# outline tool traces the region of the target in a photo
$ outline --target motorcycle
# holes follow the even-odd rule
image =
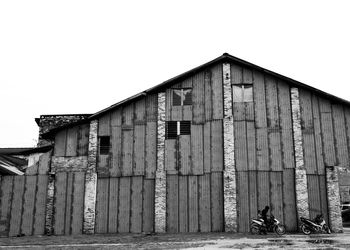
[[[326,233],[331,234],[331,230],[330,229],[327,225],[324,219],[322,214],[318,214],[314,219],[314,220],[307,219],[303,217],[300,217],[300,219],[302,223],[300,227],[302,232],[307,235],[311,234],[311,232],[318,233]]]
[[[254,219],[252,219],[251,226],[250,225],[251,233],[254,234],[259,234],[263,233],[265,234],[268,232],[274,232],[279,235],[281,235],[285,234],[286,230],[285,226],[278,221],[272,214],[268,220],[266,225],[264,221],[262,218]]]

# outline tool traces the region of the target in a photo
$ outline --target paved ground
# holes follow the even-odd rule
[[[95,249],[193,249],[282,249],[350,249],[350,228],[347,228],[343,234],[332,234],[330,235],[322,234],[307,236],[300,234],[288,234],[280,237],[271,233],[266,236],[255,236],[247,234],[214,233],[178,234],[157,234],[153,235],[131,234],[105,235],[81,236],[48,236],[0,238],[0,249],[60,249],[64,250],[73,249],[82,249],[86,250]]]

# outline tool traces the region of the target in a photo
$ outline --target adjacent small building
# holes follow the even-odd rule
[[[0,234],[6,236],[42,234],[66,234],[166,232],[215,232],[220,231],[249,232],[250,219],[257,217],[257,210],[269,205],[273,214],[286,225],[288,231],[298,231],[299,217],[312,217],[322,212],[334,232],[342,231],[340,202],[350,201],[345,190],[349,190],[350,128],[350,102],[341,99],[289,78],[226,54],[94,114],[42,116],[36,120],[41,129],[39,145],[52,145],[52,150],[42,152],[35,160],[36,167],[26,172],[26,176],[2,177],[1,186]]]

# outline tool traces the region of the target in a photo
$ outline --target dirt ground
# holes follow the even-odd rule
[[[323,234],[316,234],[308,236],[300,234],[289,234],[282,236],[277,236],[271,233],[267,235],[233,234],[227,233],[197,233],[175,234],[156,234],[152,235],[134,234],[102,235],[93,235],[89,236],[85,235],[73,236],[47,236],[0,238],[0,249],[60,249],[64,250],[73,249],[82,249],[86,250],[95,249],[193,249],[289,249],[350,249],[350,228],[346,228],[342,234],[333,234],[329,235]]]

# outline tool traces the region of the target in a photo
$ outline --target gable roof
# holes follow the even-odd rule
[[[277,78],[285,81],[294,86],[303,88],[319,94],[319,95],[323,96],[328,99],[345,104],[350,106],[350,102],[315,88],[293,79],[274,72],[254,64],[233,56],[225,52],[224,54],[211,61],[190,70],[172,78],[165,81],[155,86],[135,95],[112,105],[89,116],[84,122],[95,119],[109,111],[117,107],[138,99],[149,94],[155,93],[163,90],[167,88],[167,87],[210,67],[218,63],[230,62],[242,66],[264,73],[271,75]],[[63,128],[62,126],[53,131],[49,131],[42,135],[46,136]],[[70,127],[79,124],[73,122],[64,127]]]

